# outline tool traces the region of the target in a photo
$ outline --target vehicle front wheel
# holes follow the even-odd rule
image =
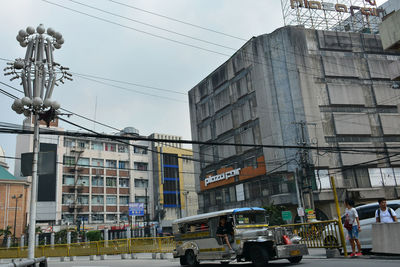
[[[290,263],[298,263],[302,260],[302,256],[298,256],[289,258],[288,259]]]
[[[186,260],[186,256],[181,256],[180,259],[180,265],[182,266],[186,266],[187,264]]]
[[[266,249],[266,248],[259,246],[252,246],[250,252],[250,256],[253,266],[258,267],[264,267],[268,265],[268,253]]]
[[[195,255],[193,250],[187,250],[185,254],[185,257],[186,265],[189,266],[193,267],[199,265],[199,263],[197,259],[197,256]]]

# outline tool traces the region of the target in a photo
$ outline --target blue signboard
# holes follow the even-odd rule
[[[144,203],[129,203],[129,215],[132,216],[144,216]]]

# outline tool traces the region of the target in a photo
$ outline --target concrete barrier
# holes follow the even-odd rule
[[[375,253],[381,253],[396,254],[400,255],[400,222],[394,223],[374,223],[372,226],[372,251]]]
[[[92,261],[96,260],[96,255],[90,255],[90,261]]]

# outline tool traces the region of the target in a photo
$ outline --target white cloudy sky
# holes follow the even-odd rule
[[[69,67],[72,72],[91,75],[163,89],[157,90],[125,84],[108,82],[125,88],[118,88],[75,77],[73,81],[56,88],[52,98],[59,101],[64,108],[93,119],[97,98],[97,107],[96,120],[120,129],[130,125],[137,128],[143,136],[155,132],[179,135],[186,139],[191,139],[187,92],[229,57],[152,36],[133,30],[135,29],[228,55],[234,54],[233,50],[205,43],[150,27],[133,21],[135,20],[211,42],[236,49],[241,47],[245,41],[206,31],[120,5],[107,0],[47,0],[115,23],[106,22],[53,5],[41,0],[2,0],[0,8],[0,58],[13,59],[24,56],[25,50],[21,48],[15,38],[19,30],[31,25],[35,27],[41,23],[48,27],[52,27],[63,34],[65,43],[61,49],[55,52],[55,61]],[[284,24],[279,0],[115,0],[126,4],[238,37],[247,40],[254,36],[271,32]],[[10,107],[13,101],[0,93],[0,122],[22,123],[23,115],[17,115]],[[0,145],[5,149],[6,155],[13,156],[15,152],[15,135],[0,134]],[[71,121],[92,129],[93,123],[71,116]],[[118,17],[77,4],[78,2],[125,17]],[[11,82],[1,74],[0,81],[20,88],[18,81]],[[95,130],[109,133],[113,130],[96,125]],[[0,88],[18,95],[18,93],[0,84]],[[0,61],[1,70],[5,67],[6,61]],[[68,125],[60,124],[63,128],[74,129]],[[7,160],[12,169],[15,161]]]

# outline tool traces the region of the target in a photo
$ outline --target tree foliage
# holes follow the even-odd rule
[[[281,225],[285,224],[285,222],[282,218],[282,211],[286,210],[286,208],[285,206],[275,205],[273,203],[268,206],[266,206],[262,207],[266,210],[269,217],[269,225],[273,226],[274,225]]]
[[[98,241],[102,240],[102,235],[101,231],[95,230],[97,231],[90,231],[86,232],[86,236],[89,242],[90,241]]]

